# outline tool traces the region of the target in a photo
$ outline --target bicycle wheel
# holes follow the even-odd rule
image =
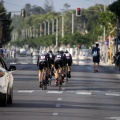
[[[48,89],[47,88],[47,84],[48,80],[46,73],[44,76],[44,90]]]
[[[68,82],[68,65],[66,68],[66,82]]]
[[[61,90],[62,82],[62,78],[61,74],[59,74],[58,81],[59,90]]]
[[[47,75],[43,74],[42,86],[42,90],[46,90],[47,89],[47,85],[46,76]]]

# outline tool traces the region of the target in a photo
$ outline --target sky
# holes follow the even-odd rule
[[[52,1],[54,6],[54,10],[57,11],[62,11],[64,4],[67,3],[71,6],[69,9],[76,9],[78,7],[83,8],[87,8],[96,4],[103,4],[108,5],[116,0],[50,0],[48,1]],[[21,11],[21,9],[25,7],[25,4],[29,3],[33,6],[34,5],[40,6],[44,8],[44,6],[45,0],[2,0],[4,1],[4,5],[5,7],[8,12],[17,11]],[[15,13],[13,14],[17,14],[19,13]]]

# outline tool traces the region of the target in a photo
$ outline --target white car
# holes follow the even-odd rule
[[[26,55],[27,53],[27,51],[23,48],[21,49],[20,50],[20,55]]]
[[[39,50],[34,50],[33,52],[33,56],[37,56],[37,58],[39,54]]]
[[[12,70],[16,70],[16,67],[11,65],[8,70],[7,66],[2,58],[0,56],[0,106],[4,106],[3,107],[7,106],[7,104],[12,104],[13,96],[13,83],[14,79],[13,76],[11,72]]]

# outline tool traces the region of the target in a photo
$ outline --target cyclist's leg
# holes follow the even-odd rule
[[[68,75],[70,79],[71,77],[71,64],[72,64],[70,60],[68,62]]]
[[[55,83],[57,86],[58,82],[58,62],[56,60],[54,64],[55,72],[55,79],[56,79]]]
[[[52,60],[51,63],[51,72],[53,76],[54,74],[54,60]]]
[[[51,70],[51,63],[48,63],[48,67],[47,72],[48,78],[51,78],[51,72],[50,74]]]
[[[42,84],[42,76],[43,64],[40,63],[39,66],[39,82],[40,86],[39,84],[40,88]]]
[[[44,66],[46,69],[46,75],[47,85],[48,83],[49,71],[49,65],[47,61],[46,60]]]
[[[62,61],[60,61],[60,64],[62,76],[62,81],[64,84],[64,73],[65,75],[64,66],[64,62]]]

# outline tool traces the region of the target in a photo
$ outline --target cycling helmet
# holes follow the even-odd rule
[[[46,54],[48,53],[44,50],[43,49],[42,54]]]
[[[58,54],[61,52],[59,50],[55,52]]]
[[[68,53],[67,49],[65,52],[66,53]]]
[[[52,51],[51,50],[48,52],[52,54]]]
[[[65,53],[61,50],[60,53],[61,54]]]

